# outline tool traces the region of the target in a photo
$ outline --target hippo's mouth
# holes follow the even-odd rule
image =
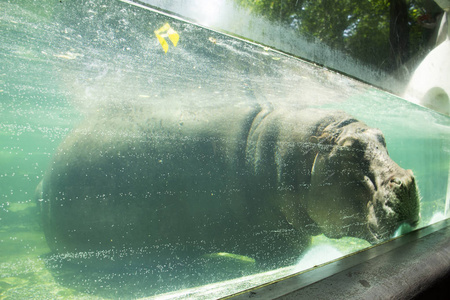
[[[367,230],[367,236],[366,240],[372,244],[376,244],[393,238],[399,235],[409,232],[419,224],[420,214],[416,214],[417,218],[407,218],[399,212],[386,205],[374,205],[372,201],[368,206],[369,212],[366,226]]]
[[[418,226],[419,220],[412,222],[403,222],[391,228],[379,228],[371,223],[368,224],[367,227],[369,234],[366,240],[373,245],[386,241],[404,234],[409,232],[413,229]]]
[[[367,221],[366,228],[367,240],[372,244],[379,243],[390,239],[397,235],[405,233],[417,226],[420,218],[420,197],[412,171],[408,170],[397,169],[395,173],[389,175],[385,173],[368,172],[368,176],[364,176],[363,183],[370,196],[370,200],[367,204]]]
[[[367,224],[368,234],[368,238],[367,236],[366,240],[373,245],[376,244],[383,242],[390,239],[390,238],[394,237],[395,229],[381,228],[380,228],[372,223]]]

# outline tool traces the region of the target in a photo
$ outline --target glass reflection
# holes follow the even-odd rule
[[[20,4],[3,2],[1,21],[6,33],[0,49],[2,63],[1,114],[2,155],[1,197],[1,288],[5,299],[40,295],[44,298],[61,297],[144,297],[244,276],[269,280],[267,275],[251,275],[265,270],[279,268],[276,276],[283,276],[343,255],[391,237],[403,222],[424,227],[444,211],[448,169],[448,118],[415,106],[396,97],[341,75],[255,44],[248,43],[165,15],[120,1],[82,2],[26,1]],[[417,184],[421,197],[419,221],[418,193],[413,182]]]

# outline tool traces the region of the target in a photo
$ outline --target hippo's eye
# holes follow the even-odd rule
[[[394,178],[389,181],[393,184],[397,184],[396,185],[400,186],[402,185],[402,181],[398,178]]]

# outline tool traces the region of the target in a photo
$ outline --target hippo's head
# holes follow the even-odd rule
[[[307,201],[307,208],[309,216],[315,221],[325,235],[331,238],[338,238],[344,236],[352,236],[365,239],[372,243],[376,243],[390,238],[399,226],[406,222],[412,226],[417,225],[419,218],[419,195],[412,171],[403,169],[399,166],[389,157],[383,135],[380,130],[371,128],[353,118],[333,123],[327,126],[317,140],[318,147],[311,171],[311,185]]]

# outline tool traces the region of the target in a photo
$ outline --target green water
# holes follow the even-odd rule
[[[0,25],[2,32],[0,54],[0,299],[137,298],[210,283],[253,273],[253,266],[247,259],[228,255],[212,255],[201,258],[188,267],[175,264],[149,267],[140,258],[139,253],[75,253],[70,257],[52,254],[47,246],[34,199],[34,191],[49,166],[53,153],[64,138],[86,115],[107,103],[131,101],[148,102],[155,106],[172,105],[185,101],[196,105],[211,106],[245,102],[282,102],[295,108],[313,106],[329,109],[343,109],[369,125],[381,129],[385,135],[390,155],[402,168],[414,170],[422,197],[420,226],[426,226],[444,213],[449,171],[450,139],[449,118],[416,106],[382,91],[258,46],[246,43],[117,1],[99,1],[73,5],[66,1],[16,2],[0,1]],[[331,240],[320,236],[313,238],[313,247],[328,245],[343,255],[369,246],[367,242],[355,239]],[[169,43],[169,50],[165,54],[153,32],[167,22],[180,34],[180,42],[176,47]],[[126,258],[119,267],[105,263],[121,256]],[[316,264],[336,257],[316,257]]]

